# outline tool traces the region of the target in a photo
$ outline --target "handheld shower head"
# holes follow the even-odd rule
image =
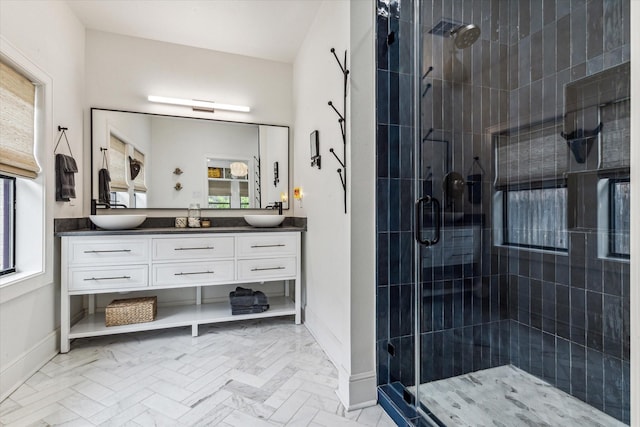
[[[480,35],[481,31],[476,25],[472,24],[468,24],[458,28],[451,32],[451,34],[454,38],[454,44],[457,49],[464,49],[469,47],[476,42]]]

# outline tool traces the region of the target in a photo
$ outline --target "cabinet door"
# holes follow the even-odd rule
[[[149,254],[149,239],[138,237],[134,239],[121,236],[114,236],[115,238],[95,237],[85,238],[80,237],[70,239],[69,248],[69,265],[106,265],[125,264],[144,263],[148,262]]]
[[[159,261],[190,260],[198,260],[222,258],[233,258],[234,254],[234,237],[230,236],[218,236],[214,237],[194,237],[172,238],[153,238],[153,261]]]
[[[133,288],[145,288],[148,284],[148,269],[147,265],[131,265],[133,266],[95,268],[96,267],[79,267],[70,269],[69,274],[69,291],[87,291],[106,292],[112,290],[117,290]]]
[[[158,264],[153,266],[153,286],[204,286],[221,283],[227,283],[234,280],[234,261],[231,260],[227,261],[189,262]]]
[[[259,234],[243,235],[238,236],[238,257],[258,257],[281,256],[291,255],[296,257],[297,247],[297,235],[285,233],[263,233]]]
[[[296,274],[296,257],[289,258],[274,258],[238,260],[238,280],[263,280],[277,278],[294,278]]]

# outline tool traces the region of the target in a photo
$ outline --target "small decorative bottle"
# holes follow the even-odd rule
[[[188,227],[193,228],[198,228],[202,225],[200,224],[201,212],[200,205],[196,203],[197,204],[190,204],[188,210]]]

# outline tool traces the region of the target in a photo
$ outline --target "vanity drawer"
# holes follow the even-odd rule
[[[125,288],[139,288],[148,286],[148,269],[147,265],[134,266],[116,267],[101,268],[87,267],[70,269],[69,276],[69,291],[75,291],[80,290],[84,291],[91,290],[98,291],[119,290]]]
[[[221,258],[233,258],[234,254],[234,237],[222,236],[220,237],[199,237],[177,238],[161,238],[153,239],[153,261],[190,260],[208,259]]]
[[[283,277],[281,278],[294,277],[296,274],[296,257],[290,258],[275,258],[238,260],[238,280],[255,280],[268,279],[276,277]]]
[[[442,230],[441,241],[441,246],[448,248],[458,248],[473,247],[474,241],[479,239],[479,228],[477,234],[473,228],[464,228],[446,229],[446,228]]]
[[[196,262],[192,263],[176,263],[153,265],[153,286],[205,286],[210,284],[233,281],[234,279],[234,261],[231,260],[227,261]]]
[[[289,255],[296,255],[297,251],[297,235],[278,233],[264,233],[257,235],[248,235],[238,236],[238,257],[284,256]]]
[[[120,264],[145,263],[148,262],[149,252],[149,243],[147,239],[135,238],[137,239],[124,238],[120,236],[116,239],[100,239],[92,238],[84,239],[78,238],[71,241],[69,245],[69,257],[68,261],[69,265],[80,265],[84,264],[97,265]]]

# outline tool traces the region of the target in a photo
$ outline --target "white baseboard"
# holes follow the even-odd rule
[[[375,370],[352,375],[347,371],[343,365],[344,353],[348,350],[319,318],[307,306],[305,310],[305,322],[304,324],[327,355],[338,371],[339,386],[336,393],[344,407],[349,411],[375,405],[377,402],[377,380]]]
[[[341,356],[344,352],[342,343],[310,308],[306,305],[305,312],[305,319],[304,324],[333,364],[340,371],[342,363],[342,358]]]
[[[40,342],[36,343],[32,348],[26,351],[5,367],[0,371],[0,402],[4,400],[59,352],[59,329],[56,329],[43,338]]]
[[[349,411],[360,409],[377,404],[377,386],[376,371],[371,371],[350,375],[342,368],[339,373],[339,387],[336,392],[343,405]]]

